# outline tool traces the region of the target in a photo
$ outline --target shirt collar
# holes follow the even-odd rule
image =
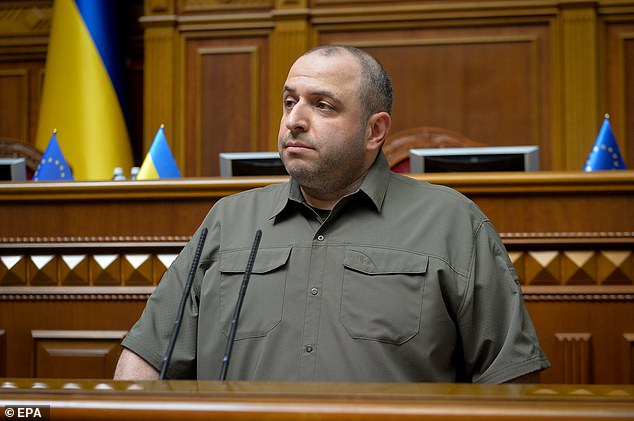
[[[368,197],[376,208],[377,212],[381,212],[389,181],[389,168],[387,159],[381,150],[370,168],[358,191],[351,194],[353,196],[362,193]],[[273,212],[270,218],[276,217],[289,206],[291,202],[305,203],[299,184],[295,179],[291,177],[284,190],[285,200],[279,200],[273,208]]]

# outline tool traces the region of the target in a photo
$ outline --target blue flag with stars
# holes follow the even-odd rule
[[[584,171],[588,172],[592,171],[609,170],[625,170],[626,166],[621,155],[616,139],[612,131],[609,119],[609,115],[606,114],[601,128],[598,134],[592,150],[584,167]]]
[[[73,180],[73,175],[66,161],[59,145],[57,141],[56,132],[54,132],[43,155],[42,159],[33,177],[34,182],[35,181]]]

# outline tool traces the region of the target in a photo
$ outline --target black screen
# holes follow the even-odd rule
[[[520,154],[493,154],[491,155],[466,155],[444,156],[425,156],[424,161],[424,172],[462,172],[495,171],[525,171],[524,159],[524,155]]]
[[[288,174],[280,158],[270,158],[272,159],[263,158],[261,159],[246,159],[242,160],[238,159],[232,161],[232,176],[249,176],[272,175],[288,175]]]

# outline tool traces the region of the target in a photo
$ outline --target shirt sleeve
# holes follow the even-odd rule
[[[122,345],[138,355],[160,371],[162,363],[177,316],[183,291],[191,268],[193,258],[200,234],[200,228],[192,239],[183,249],[161,279],[158,286],[148,300],[141,316],[122,341]],[[166,378],[179,378],[184,379],[196,377],[196,347],[198,312],[197,285],[194,284],[186,302],[182,322],[166,374]],[[204,259],[202,259],[194,279],[199,283],[204,273]]]
[[[458,320],[461,338],[463,343],[463,355],[468,375],[473,383],[502,383],[526,374],[548,368],[550,365],[540,346],[532,321],[525,307],[517,275],[499,235],[488,221],[484,221],[477,230],[473,245],[472,261],[467,295],[459,312]]]

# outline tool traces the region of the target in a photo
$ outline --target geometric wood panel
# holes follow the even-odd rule
[[[555,251],[529,251],[524,260],[525,278],[527,285],[555,285],[560,283],[561,263],[561,256],[559,252]]]
[[[98,254],[91,256],[91,276],[94,286],[121,285],[121,266],[120,255],[116,254]]]
[[[8,254],[0,256],[0,286],[24,286],[27,284],[26,263],[25,256]]]
[[[28,261],[27,266],[31,285],[48,286],[56,285],[58,280],[57,259],[56,255],[32,255]]]
[[[150,254],[126,254],[121,261],[122,275],[122,281],[124,285],[142,285],[151,286],[153,278],[152,270],[153,268],[153,261]]]
[[[561,280],[563,285],[579,285],[594,284],[594,276],[596,273],[596,259],[594,251],[567,251],[562,253],[562,271]]]
[[[70,286],[89,285],[89,260],[87,255],[83,254],[84,255],[61,255],[59,261],[60,276],[59,284],[65,286]]]
[[[634,279],[634,253],[629,250],[624,251],[603,251],[599,253],[597,258],[598,262],[598,272],[596,276],[598,283],[603,285],[616,284],[631,284]]]
[[[108,253],[103,250],[104,245],[111,247],[106,243],[81,243],[75,251],[73,243],[67,243],[62,248],[54,244],[36,243],[41,247],[29,250],[19,249],[23,254],[17,254],[15,250],[0,249],[0,286],[59,286],[64,287],[87,286],[155,286],[184,245],[184,242],[154,243],[141,247],[135,242],[117,244],[118,253]]]
[[[141,246],[136,242],[117,242],[116,250],[106,242],[84,242],[75,249],[72,241],[61,248],[53,243],[38,242],[27,248],[11,248],[11,243],[5,242],[5,248],[0,248],[0,286],[156,286],[186,241],[173,242],[156,242]],[[568,244],[549,243],[550,234],[546,234],[545,238],[533,237],[523,244],[516,239],[512,244],[507,244],[508,253],[522,285],[547,286],[569,286],[634,285],[634,250],[630,243],[613,244],[608,241],[604,244],[575,242]]]
[[[177,257],[177,253],[158,253],[153,256],[153,272],[152,285],[158,285],[161,278],[165,272]]]
[[[120,350],[120,343],[127,331],[80,331],[58,330],[32,330],[34,357],[34,377],[41,378],[112,378]]]
[[[522,285],[576,285],[580,286],[589,285],[634,285],[634,253],[631,249],[619,250],[606,249],[602,250],[594,248],[579,250],[580,245],[560,245],[558,250],[543,251],[538,249],[532,251],[530,246],[523,246],[526,250],[509,250],[509,256],[517,272]]]
[[[590,383],[591,355],[591,339],[592,335],[589,333],[556,333],[558,359],[560,366],[562,383],[567,384],[585,384]]]

